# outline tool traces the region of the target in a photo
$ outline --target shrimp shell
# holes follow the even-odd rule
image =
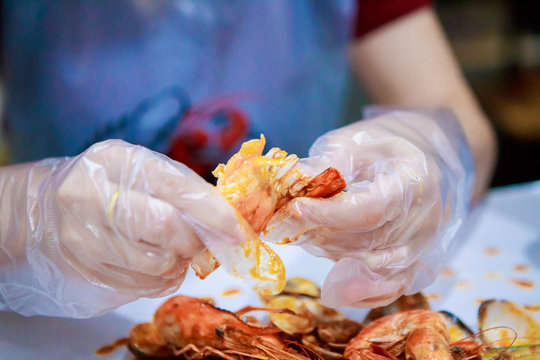
[[[444,320],[439,313],[428,310],[410,310],[389,315],[378,319],[365,327],[347,346],[344,353],[344,358],[352,360],[360,360],[367,359],[372,360],[395,359],[404,352],[407,359],[421,360],[425,359],[448,360],[453,360],[449,344],[449,334]]]

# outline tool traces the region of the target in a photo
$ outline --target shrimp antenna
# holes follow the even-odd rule
[[[306,356],[307,358],[312,359],[314,358],[309,354],[315,355],[317,360],[325,360],[322,356],[312,349],[306,346],[295,341],[287,340],[282,341],[287,345],[291,345],[296,346],[302,350]]]
[[[518,334],[513,328],[506,326],[498,326],[482,330],[450,344],[451,346],[458,345],[470,339],[472,339],[486,332],[491,330],[502,329],[507,329],[514,333],[514,337],[508,337],[502,338],[487,344],[483,344],[480,346],[491,347],[489,346],[495,344],[498,342],[512,338],[511,342],[508,346],[502,347],[501,346],[502,350],[491,359],[497,359],[509,350],[518,338]]]

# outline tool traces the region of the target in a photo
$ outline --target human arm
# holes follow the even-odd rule
[[[294,242],[314,254],[335,260],[336,264],[325,279],[322,292],[323,301],[332,306],[349,306],[372,307],[384,305],[402,295],[420,291],[434,280],[444,264],[457,232],[467,213],[471,201],[477,201],[486,190],[495,160],[495,149],[493,132],[462,76],[435,21],[433,10],[421,9],[391,23],[351,45],[352,65],[376,102],[399,110],[377,111],[379,115],[327,133],[315,142],[304,165],[321,169],[332,165],[340,170],[348,184],[346,192],[332,200],[296,199],[271,220],[268,238],[276,242],[283,238],[298,239]],[[476,171],[476,180],[472,191]]]
[[[446,107],[454,111],[463,129],[474,158],[476,180],[472,197],[474,202],[482,198],[490,183],[497,156],[497,149],[494,131],[467,83],[455,59],[434,11],[429,7],[424,7],[390,23],[354,41],[350,47],[350,60],[353,71],[375,103],[390,105],[394,107]]]
[[[238,222],[236,212],[214,188],[185,166],[145,148],[114,140],[95,144],[82,154],[72,158],[58,158],[0,168],[0,305],[25,315],[47,315],[77,317],[87,317],[96,315],[141,297],[157,297],[173,292],[181,284],[190,261],[208,247],[220,260],[221,248],[243,243],[245,234]]]

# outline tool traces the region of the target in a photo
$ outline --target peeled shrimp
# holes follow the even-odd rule
[[[339,194],[347,185],[338,170],[331,168],[312,178],[296,168],[299,158],[295,155],[290,155],[277,148],[272,148],[266,155],[262,155],[266,139],[261,135],[260,139],[251,140],[243,144],[239,152],[231,157],[227,164],[220,164],[213,173],[218,179],[216,188],[237,210],[239,220],[248,235],[248,240],[242,246],[243,259],[235,256],[230,268],[239,276],[250,276],[259,282],[258,291],[265,293],[276,293],[282,290],[285,284],[285,273],[280,259],[271,249],[260,240],[259,235],[264,229],[275,212],[293,198],[302,196],[324,198]],[[198,276],[203,278],[213,271],[219,264],[210,252],[206,250],[194,259],[192,266]]]
[[[332,196],[342,191],[345,187],[345,182],[339,171],[333,168],[328,169],[315,177],[308,176],[295,167],[300,159],[295,155],[289,155],[278,148],[272,148],[266,155],[262,155],[265,144],[265,138],[261,135],[261,139],[253,140],[244,143],[239,152],[230,159],[226,165],[221,164],[213,173],[218,178],[217,187],[222,194],[250,224],[256,233],[263,231],[271,217],[279,208],[292,199],[300,196],[323,198]]]

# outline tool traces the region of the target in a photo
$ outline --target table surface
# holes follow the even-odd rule
[[[492,190],[485,202],[473,211],[465,224],[451,260],[433,285],[424,290],[434,310],[447,310],[455,314],[471,327],[475,329],[478,306],[482,300],[494,298],[505,299],[524,304],[540,304],[540,181]],[[0,360],[9,359],[71,359],[130,359],[124,348],[103,358],[92,355],[95,349],[127,335],[134,323],[149,321],[156,308],[162,303],[163,299],[141,299],[100,317],[83,320],[37,317],[26,318],[13,313],[0,313]],[[212,296],[221,307],[234,310],[248,304],[256,304],[258,300],[251,290],[219,269],[202,283],[190,274],[178,292],[194,296]],[[299,248],[287,246],[277,249],[286,266],[288,276],[301,276],[321,282],[332,265],[330,261],[313,257]],[[366,310],[345,309],[350,316],[361,319]],[[240,290],[233,296],[223,294],[227,290]]]

